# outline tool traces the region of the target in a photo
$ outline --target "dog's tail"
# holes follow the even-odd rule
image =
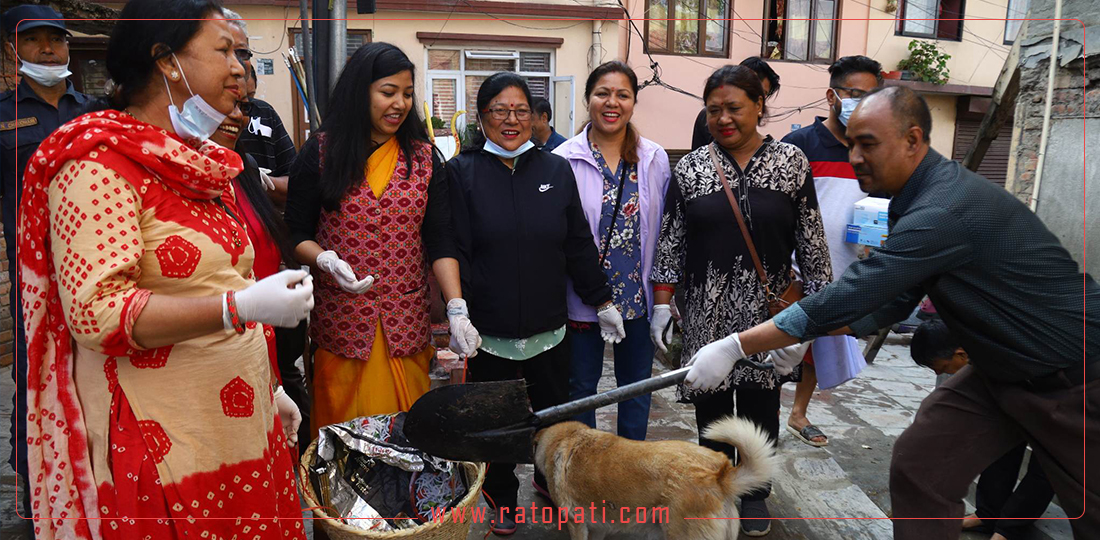
[[[704,438],[733,445],[738,449],[740,464],[736,467],[731,466],[722,471],[720,481],[731,497],[743,495],[766,485],[771,479],[777,466],[777,462],[772,445],[768,438],[758,426],[751,421],[733,416],[729,416],[710,425],[703,434]]]

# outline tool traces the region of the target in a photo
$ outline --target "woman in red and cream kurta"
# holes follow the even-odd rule
[[[28,345],[28,421],[30,486],[37,538],[155,539],[190,538],[305,538],[287,439],[286,404],[274,387],[262,324],[296,324],[312,306],[312,284],[304,272],[284,272],[256,284],[251,277],[254,252],[230,189],[230,181],[243,167],[237,154],[211,142],[180,138],[164,104],[198,95],[220,111],[235,102],[221,99],[221,83],[242,68],[231,55],[221,60],[217,45],[228,32],[224,20],[202,21],[197,35],[158,61],[144,58],[151,84],[125,103],[126,111],[108,110],[84,115],[63,126],[42,143],[26,171],[18,231],[18,254]],[[122,20],[108,51],[108,66],[119,52],[117,36],[153,35],[124,25],[164,24]],[[151,18],[128,10],[156,7],[154,0],[134,0],[122,13],[123,19]],[[179,80],[189,74],[194,95]],[[127,83],[127,72],[111,74]]]
[[[314,435],[321,426],[359,417],[407,410],[429,387],[428,368],[435,349],[430,346],[428,268],[430,262],[448,305],[453,351],[473,356],[481,340],[469,320],[461,293],[458,262],[450,229],[450,211],[444,167],[415,108],[413,65],[401,50],[383,42],[362,46],[349,61],[335,86],[321,130],[303,146],[291,171],[285,217],[298,260],[317,268],[317,303],[311,318],[310,335],[319,348],[314,355],[311,422]]]

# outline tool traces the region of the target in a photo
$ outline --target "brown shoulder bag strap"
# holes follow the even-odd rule
[[[741,211],[726,176],[721,162],[718,157],[714,148],[714,142],[708,145],[710,157],[719,177],[726,195],[734,213],[737,222],[750,254],[769,302],[775,298],[769,287],[766,273],[756,250],[752,239],[746,225]]]

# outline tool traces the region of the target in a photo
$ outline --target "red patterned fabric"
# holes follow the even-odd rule
[[[290,463],[293,457],[281,442],[281,432],[278,428],[268,434],[269,446],[280,450],[261,459],[235,464],[217,472],[196,474],[183,479],[180,491],[164,489],[155,464],[168,452],[170,443],[160,425],[137,420],[125,395],[121,391],[115,392],[112,400],[113,430],[110,455],[115,483],[100,485],[98,491],[102,538],[106,540],[208,538],[269,539],[304,538],[304,528],[298,512],[272,517],[265,502],[257,499],[257,494],[270,492],[270,470],[280,470],[283,487],[270,495],[282,499],[286,508],[297,509],[298,499],[291,475]],[[239,519],[224,519],[226,507],[233,509]],[[201,497],[189,500],[180,496],[184,492],[200,493]]]
[[[247,286],[252,253],[244,227],[228,218],[219,205],[236,209],[231,197],[220,197],[242,165],[238,155],[210,142],[196,149],[163,130],[116,111],[104,111],[79,117],[50,135],[27,166],[18,221],[18,257],[28,348],[28,461],[37,539],[190,538],[303,538],[292,470],[277,417],[272,419],[271,389],[253,390],[256,384],[266,385],[266,359],[255,362],[264,338],[257,329],[240,336],[218,334],[156,349],[140,350],[129,333],[152,291],[137,284],[149,282],[167,291],[188,290],[216,277],[236,288]],[[179,422],[182,414],[163,413],[174,403],[150,398],[144,385],[167,378],[186,387],[175,399],[201,406],[192,396],[218,392],[175,378],[191,363],[205,375],[225,364],[214,347],[206,349],[219,362],[203,365],[193,350],[201,340],[224,344],[225,351],[248,352],[232,366],[253,383],[231,388],[229,403],[237,415],[252,407],[251,416],[233,420],[259,437],[211,439],[204,449],[193,425]],[[224,478],[243,478],[236,501],[215,507]],[[224,445],[246,451],[250,457],[220,460]],[[188,237],[143,237],[146,227],[159,232],[180,231]],[[244,516],[243,520],[199,519],[207,515]],[[255,393],[255,403],[242,404],[241,393]],[[137,389],[128,402],[123,388]],[[219,285],[211,280],[202,294]],[[73,369],[78,354],[83,369]],[[247,534],[263,525],[267,532]],[[134,396],[144,393],[140,406]]]
[[[312,313],[310,335],[322,348],[341,356],[364,360],[369,359],[379,316],[392,357],[412,356],[429,345],[430,305],[427,282],[427,270],[421,232],[427,201],[428,186],[432,173],[432,154],[430,144],[415,143],[411,175],[403,152],[399,155],[393,175],[381,197],[376,197],[366,182],[349,190],[337,211],[323,211],[319,220],[317,243],[337,253],[352,266],[358,276],[376,275],[376,282],[366,294],[358,295],[344,292],[326,272],[316,276],[315,308]]]
[[[258,281],[278,272],[282,259],[278,248],[273,238],[269,233],[239,184],[239,180],[234,178],[233,183],[236,202],[241,212],[241,216],[247,224],[249,238],[255,250],[255,259],[253,265],[253,270]]]

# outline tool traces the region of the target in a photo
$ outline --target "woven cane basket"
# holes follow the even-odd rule
[[[298,472],[299,484],[307,506],[313,508],[314,519],[313,523],[322,527],[331,540],[355,540],[368,539],[391,540],[401,539],[430,540],[466,540],[473,520],[469,516],[457,524],[452,518],[450,509],[440,521],[432,520],[415,528],[384,532],[361,530],[343,523],[328,510],[318,508],[320,504],[308,476],[308,467],[316,450],[317,442],[315,439],[309,446],[299,462]],[[467,478],[473,478],[467,493],[455,507],[471,508],[477,505],[486,473],[484,464],[461,462],[467,473]]]

